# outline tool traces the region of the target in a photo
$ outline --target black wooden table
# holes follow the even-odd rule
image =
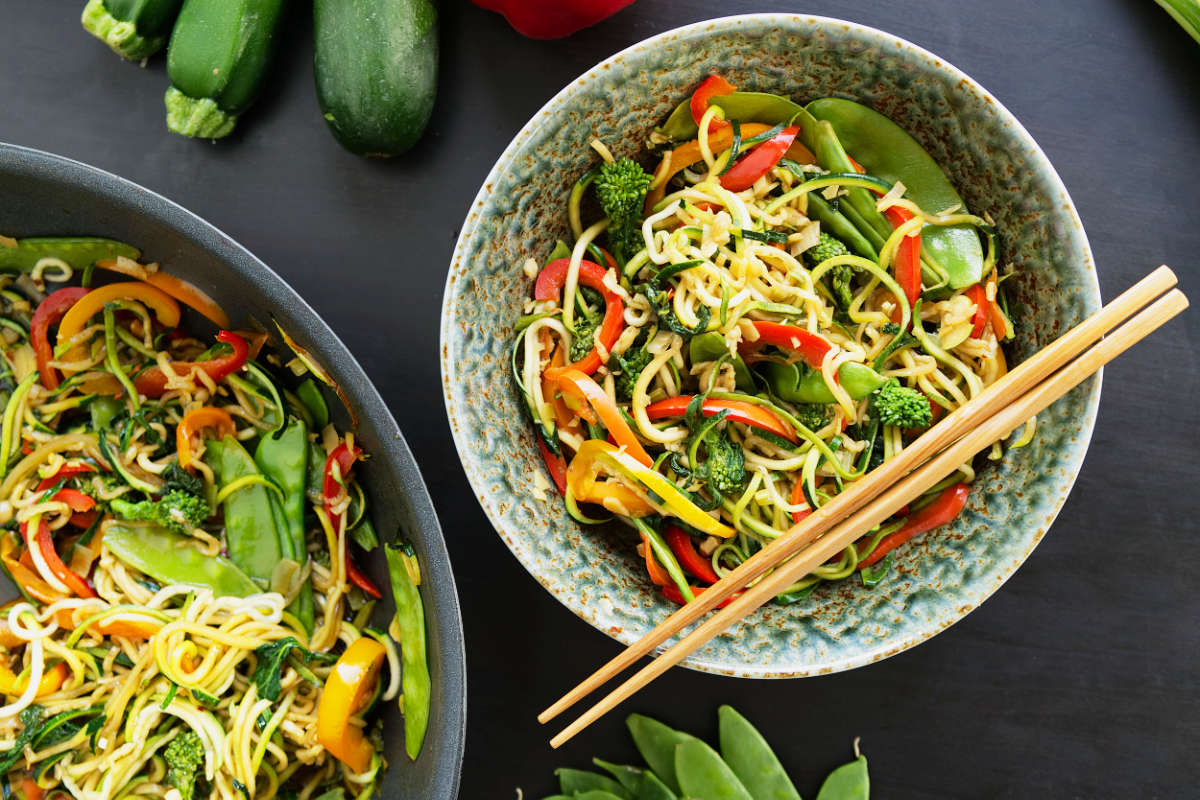
[[[1172,264],[1195,301],[1200,293],[1200,47],[1149,0],[1093,0],[1077,2],[925,0],[919,3],[642,0],[605,23],[563,41],[539,42],[520,38],[500,17],[455,0],[442,8],[442,87],[433,123],[418,148],[392,163],[368,162],[343,152],[325,130],[313,94],[308,4],[296,3],[277,67],[262,98],[231,139],[214,144],[169,135],[163,125],[164,66],[160,56],[143,69],[122,62],[79,29],[80,0],[6,0],[0,27],[0,139],[72,157],[122,175],[178,201],[238,239],[282,274],[337,330],[377,383],[419,459],[446,531],[462,597],[470,675],[469,734],[461,797],[538,797],[552,792],[554,766],[633,756],[618,713],[555,753],[534,713],[617,651],[616,643],[579,621],[541,589],[509,554],[478,508],[458,463],[444,416],[437,355],[438,318],[444,278],[459,223],[487,170],[517,129],[559,88],[601,59],[647,36],[702,18],[766,9],[844,17],[898,34],[950,60],[988,88],[1024,123],[1062,174],[1090,234],[1106,298],[1162,262]],[[629,705],[711,738],[719,703],[735,704],[763,729],[808,797],[825,771],[849,758],[852,738],[862,736],[878,797],[1195,797],[1200,780],[1200,685],[1196,663],[1200,650],[1200,313],[1193,310],[1107,369],[1098,425],[1079,481],[1053,530],[1015,577],[983,607],[932,641],[877,665],[829,677],[781,682],[744,681],[675,670]]]

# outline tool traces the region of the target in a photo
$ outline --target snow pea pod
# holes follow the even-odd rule
[[[680,794],[680,785],[676,775],[675,762],[675,748],[685,742],[694,741],[695,737],[673,729],[654,719],[638,714],[632,714],[627,719],[627,726],[638,750],[652,771],[676,794]]]
[[[731,706],[725,705],[718,709],[721,756],[755,800],[801,800],[800,795],[787,775],[778,759],[758,730]]]
[[[730,353],[724,336],[718,332],[713,331],[700,334],[692,337],[689,344],[689,352],[691,363],[695,364],[715,360]],[[753,378],[746,364],[740,356],[734,355],[729,359],[729,363],[733,366],[737,388],[746,391],[753,391],[754,387]]]
[[[938,164],[910,134],[886,116],[862,104],[838,98],[823,98],[809,103],[806,108],[813,116],[830,124],[843,147],[871,174],[893,183],[901,180],[906,188],[905,196],[931,214],[962,204],[962,199]],[[975,229],[971,225],[927,226],[922,229],[922,260],[932,259],[948,277],[950,288],[963,288],[981,281],[984,261],[982,245]]]
[[[755,800],[731,769],[711,747],[701,740],[695,739],[677,745],[675,752],[675,769],[684,796],[700,798],[704,800]]]
[[[614,764],[595,758],[593,762],[613,775],[628,792],[632,794],[634,800],[676,800],[676,795],[651,771],[637,767]]]
[[[290,552],[290,541],[286,530],[278,530],[268,488],[260,484],[250,483],[232,492],[223,501],[226,541],[230,558],[233,563],[253,578],[268,582],[283,553],[282,543],[286,541]],[[260,474],[254,459],[236,439],[228,435],[219,440],[212,440],[207,443],[206,460],[213,471],[218,485],[223,487],[238,479]]]
[[[794,403],[811,403],[826,404],[835,402],[835,398],[818,370],[811,369],[798,364],[786,364],[775,362],[763,362],[757,368],[769,383],[773,394],[786,401]],[[839,383],[855,401],[861,399],[880,387],[885,381],[884,377],[868,366],[851,361],[840,366],[838,372]]]
[[[260,588],[244,573],[223,557],[205,555],[192,544],[192,539],[152,524],[136,525],[111,523],[105,531],[103,545],[115,556],[123,562],[165,584],[179,583],[209,588],[218,596],[244,597],[260,592]]]
[[[562,794],[570,796],[593,791],[602,791],[626,800],[633,800],[632,796],[622,785],[612,778],[593,772],[569,768],[561,768],[555,771],[559,779]]]
[[[878,259],[878,251],[859,230],[840,210],[836,210],[817,192],[811,192],[807,195],[808,215],[819,222],[823,231],[839,239],[854,253],[874,261]]]
[[[96,237],[37,237],[17,240],[17,247],[8,247],[0,243],[0,271],[12,271],[31,272],[40,259],[48,257],[59,258],[76,270],[82,270],[101,260],[115,259],[120,256],[135,260],[141,256],[139,249],[115,240]]]
[[[869,800],[869,777],[866,758],[860,754],[855,760],[839,767],[827,776],[820,789],[816,800]]]
[[[287,551],[280,554],[303,566],[308,560],[305,525],[306,491],[309,445],[306,424],[302,421],[294,419],[276,435],[265,434],[257,446],[254,458],[260,470],[284,492],[284,499],[279,505],[287,535],[280,541],[288,545]],[[299,593],[289,608],[311,634],[315,616],[311,583],[305,580]]]
[[[797,113],[803,110],[801,106],[782,96],[757,92],[734,92],[728,95],[711,97],[708,102],[723,109],[727,119],[743,122],[756,122],[773,125],[790,122]],[[674,141],[694,138],[699,131],[691,112],[689,97],[676,107],[663,125],[658,129],[659,133]]]
[[[425,615],[419,591],[405,560],[416,558],[408,543],[390,543],[384,547],[396,609],[396,622],[400,635],[402,674],[402,707],[404,722],[406,752],[414,761],[421,749],[428,725],[431,701],[431,682],[426,653]]]

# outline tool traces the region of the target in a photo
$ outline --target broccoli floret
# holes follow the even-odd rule
[[[932,422],[932,411],[927,398],[917,390],[902,386],[894,377],[872,394],[872,405],[882,424],[907,428],[927,428]]]
[[[711,489],[724,495],[740,492],[746,480],[744,453],[741,447],[733,443],[724,433],[707,435],[705,442],[707,449],[707,458],[703,465]]]
[[[621,373],[615,376],[615,386],[618,399],[623,400],[632,400],[634,387],[641,373],[653,359],[653,355],[642,348],[637,349],[631,348],[622,354],[612,354],[609,363],[609,368]]]
[[[198,771],[205,759],[205,752],[202,740],[194,731],[187,729],[175,737],[162,753],[168,767],[167,782],[178,790],[184,800],[193,800]]]
[[[854,272],[853,267],[844,264],[833,267],[828,274],[830,289],[837,307],[842,310],[847,309],[854,298],[851,283]],[[827,233],[821,231],[817,244],[803,253],[811,266],[815,266],[833,257],[851,254],[849,250],[841,241]]]
[[[607,233],[611,251],[618,262],[623,265],[645,246],[641,231],[644,201],[652,179],[636,162],[628,158],[622,158],[613,162],[605,162],[600,165],[594,185],[598,202],[611,223]]]
[[[571,361],[576,362],[585,358],[595,346],[594,334],[601,323],[581,317],[575,321],[569,355]]]
[[[174,489],[167,492],[161,499],[132,502],[118,498],[110,501],[110,509],[123,520],[152,522],[182,534],[187,534],[211,514],[211,508],[204,498],[178,489]]]
[[[811,430],[815,431],[823,427],[828,421],[830,417],[828,406],[820,404],[803,404],[797,406],[797,418],[800,423]]]

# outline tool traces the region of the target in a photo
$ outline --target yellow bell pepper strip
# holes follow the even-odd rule
[[[179,465],[187,468],[192,462],[193,443],[206,428],[214,430],[216,438],[236,435],[236,426],[231,416],[225,410],[210,406],[201,406],[188,412],[176,428],[176,442]]]
[[[651,213],[653,208],[665,196],[667,185],[674,176],[692,164],[703,160],[698,140],[693,139],[680,145],[664,155],[665,167],[660,166],[659,170],[666,170],[665,177],[655,172],[655,184],[648,192],[644,207],[647,214]],[[721,130],[709,132],[708,143],[711,152],[716,155],[730,148],[733,143],[733,134],[731,126]],[[772,128],[772,126],[759,123],[746,123],[741,125],[741,134],[743,138],[751,138]]]
[[[375,751],[373,745],[367,740],[359,726],[351,724],[351,717],[362,710],[370,700],[382,664],[386,656],[385,648],[377,641],[369,637],[362,637],[351,644],[338,660],[326,681],[319,701],[316,740],[355,773],[363,773],[368,769]]]
[[[643,517],[655,513],[655,508],[640,492],[624,484],[620,477],[598,480],[602,464],[594,457],[595,448],[589,446],[601,440],[586,441],[568,466],[566,474],[566,485],[570,494],[575,500],[600,505],[613,513],[628,517]]]
[[[180,309],[178,303],[169,295],[156,287],[140,282],[123,282],[108,285],[94,289],[85,294],[68,309],[60,322],[57,337],[58,344],[68,341],[81,332],[93,316],[102,312],[107,303],[124,299],[138,301],[151,309],[158,320],[164,327],[175,328],[180,322]],[[84,358],[84,347],[76,345],[63,357],[67,362]],[[65,375],[75,374],[75,370],[63,369]]]
[[[219,328],[228,329],[232,327],[230,319],[224,310],[206,293],[193,284],[178,277],[161,271],[148,269],[143,265],[130,259],[100,260],[94,266],[135,278],[158,288],[177,300],[192,308],[211,321]]]
[[[568,470],[568,485],[572,468],[582,470],[586,473],[601,466],[610,472],[638,485],[659,498],[654,508],[657,512],[676,517],[699,531],[724,538],[735,535],[734,529],[714,518],[693,503],[689,497],[665,477],[651,468],[640,463],[629,453],[605,441],[589,440],[582,444]],[[598,466],[593,466],[592,462],[598,462]]]
[[[12,696],[20,696],[28,686],[28,677],[15,674],[12,670],[6,658],[0,658],[0,694]],[[54,666],[44,671],[36,692],[36,697],[41,697],[53,693],[61,687],[69,673],[69,669],[65,663],[59,662]]]
[[[653,464],[653,460],[640,443],[633,431],[625,421],[615,403],[596,382],[582,372],[567,367],[557,378],[558,384],[569,407],[586,420],[596,422],[596,415],[618,444],[623,447],[637,462],[648,468]],[[595,414],[594,416],[588,408],[589,403]]]

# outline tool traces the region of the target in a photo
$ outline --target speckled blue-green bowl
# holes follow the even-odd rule
[[[445,290],[441,335],[443,380],[448,416],[464,467],[484,510],[513,553],[543,586],[585,621],[626,644],[641,636],[674,608],[651,590],[635,551],[635,537],[622,525],[583,529],[567,516],[558,496],[535,497],[533,477],[541,462],[507,365],[515,321],[532,285],[520,268],[526,257],[544,257],[558,237],[567,238],[566,195],[572,183],[595,159],[586,141],[596,134],[618,155],[639,155],[648,132],[707,74],[716,70],[743,89],[783,93],[801,101],[834,94],[865,102],[891,117],[917,138],[947,171],[972,211],[992,216],[999,228],[1002,261],[1015,267],[1015,359],[1024,358],[1099,307],[1099,292],[1092,256],[1074,206],[1052,165],[1018,121],[976,82],[940,58],[894,36],[852,23],[817,17],[765,14],[726,18],[692,25],[647,39],[596,66],[557,94],[518,134],[491,171],[465,219]],[[904,650],[949,627],[995,591],[1029,555],[1060,511],[1081,464],[1093,426],[1101,386],[1097,377],[1071,393],[1042,415],[1035,440],[978,476],[966,511],[956,522],[901,547],[896,566],[884,583],[869,591],[854,579],[822,587],[806,600],[788,607],[766,606],[695,653],[684,664],[700,670],[747,677],[789,677],[827,673],[864,665]]]

